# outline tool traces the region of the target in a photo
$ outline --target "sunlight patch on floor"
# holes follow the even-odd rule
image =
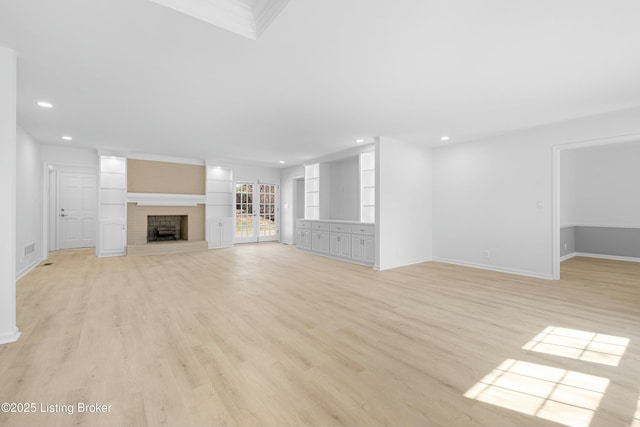
[[[465,397],[570,426],[581,427],[588,427],[594,414],[609,383],[609,379],[567,370],[511,359],[507,359],[489,374],[465,393]]]
[[[521,348],[525,350],[554,355],[612,366],[618,365],[629,343],[628,338],[572,329],[549,326]]]

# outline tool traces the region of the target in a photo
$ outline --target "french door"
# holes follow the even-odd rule
[[[256,181],[237,181],[235,193],[236,197],[235,234],[234,243],[240,243],[258,242],[269,241],[275,241],[279,240],[279,187],[275,184]]]

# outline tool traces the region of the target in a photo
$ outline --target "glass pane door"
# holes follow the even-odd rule
[[[236,212],[235,216],[236,220],[235,235],[234,241],[238,243],[254,241],[254,213],[253,198],[254,187],[253,183],[243,182],[236,182]]]
[[[278,186],[274,184],[260,183],[256,181],[248,182],[237,181],[236,186],[236,218],[235,243],[243,243],[263,241],[271,241],[279,239],[278,215],[279,211],[278,206]]]
[[[260,201],[260,209],[259,232],[260,240],[277,240],[276,213],[276,193],[277,187],[273,184],[260,184],[260,193],[259,197]]]

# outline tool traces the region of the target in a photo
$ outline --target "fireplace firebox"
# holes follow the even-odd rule
[[[147,242],[169,241],[180,240],[188,240],[188,215],[147,215]]]

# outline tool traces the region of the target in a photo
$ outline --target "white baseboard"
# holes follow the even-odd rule
[[[596,254],[576,252],[577,253],[571,254],[574,256],[594,258],[612,260],[624,261],[633,262],[640,262],[640,258],[632,257],[616,256],[600,254]]]
[[[549,280],[554,280],[552,275],[548,275],[522,270],[506,268],[483,264],[466,262],[457,260],[453,260],[444,258],[434,257],[433,261],[440,262],[474,268],[518,275],[542,279]]]
[[[125,252],[109,253],[97,255],[98,258],[120,257],[126,256],[126,250]]]
[[[572,258],[576,256],[576,253],[574,252],[563,256],[560,258],[560,262],[562,262]]]
[[[42,258],[39,258],[18,272],[17,271],[16,280],[17,281],[19,280],[32,270],[39,265],[40,262],[42,262]]]
[[[418,259],[410,260],[406,262],[398,263],[382,266],[378,265],[374,265],[374,269],[379,271],[383,271],[391,269],[399,268],[422,263],[426,262],[430,262],[434,260],[431,258],[420,258],[422,259]]]
[[[209,244],[208,247],[208,249],[217,249],[228,248],[233,247],[233,244],[223,245],[213,245]]]
[[[0,344],[6,344],[14,342],[18,340],[21,334],[18,329],[17,326],[14,331],[0,335]]]

